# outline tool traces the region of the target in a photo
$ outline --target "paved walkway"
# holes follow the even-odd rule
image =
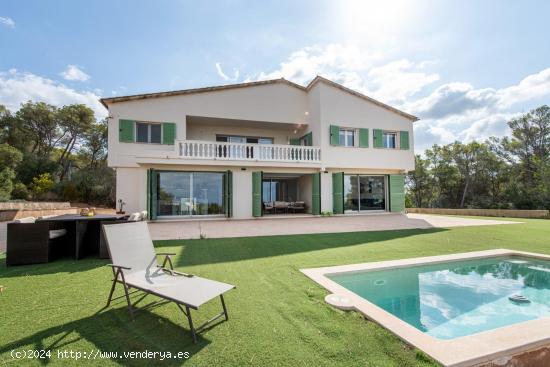
[[[261,236],[295,234],[332,233],[370,231],[423,228],[443,228],[467,226],[500,225],[518,223],[509,221],[463,218],[457,217],[415,214],[387,214],[346,216],[338,217],[267,218],[248,220],[204,220],[171,222],[171,221],[151,223],[149,227],[154,240],[169,239],[193,239],[200,238],[201,234],[207,238],[239,237],[246,236]]]
[[[202,235],[207,238],[212,238],[301,234],[371,231],[423,228],[443,228],[467,226],[501,225],[519,223],[510,221],[466,218],[436,215],[414,214],[403,215],[402,214],[380,214],[334,217],[273,217],[249,220],[205,220],[169,221],[150,223],[149,226],[153,239],[157,240],[174,239],[198,239]],[[0,252],[5,252],[6,234],[6,222],[0,222]]]

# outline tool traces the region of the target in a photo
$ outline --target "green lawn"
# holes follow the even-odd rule
[[[446,229],[413,230],[267,237],[156,242],[157,249],[177,253],[174,264],[178,269],[237,285],[237,289],[229,292],[226,298],[230,320],[203,333],[197,345],[192,344],[185,321],[177,308],[171,304],[138,313],[135,322],[131,322],[124,303],[120,301],[108,309],[103,309],[109,290],[111,275],[105,261],[94,259],[78,261],[63,260],[43,265],[5,268],[4,255],[0,255],[0,284],[7,288],[0,296],[0,365],[22,365],[21,361],[13,361],[9,354],[12,349],[52,349],[52,360],[26,360],[24,364],[80,364],[84,361],[58,360],[56,350],[89,351],[96,349],[107,351],[188,351],[191,356],[188,360],[163,361],[169,365],[216,366],[270,365],[285,366],[424,366],[434,364],[414,348],[408,347],[386,330],[352,312],[341,312],[326,305],[323,300],[326,291],[298,272],[300,268],[314,267],[472,251],[496,248],[509,248],[550,254],[550,222],[543,220],[523,220],[523,224]],[[85,361],[90,364],[152,365],[151,360],[109,359]],[[197,321],[218,311],[219,304],[216,299],[197,313]]]

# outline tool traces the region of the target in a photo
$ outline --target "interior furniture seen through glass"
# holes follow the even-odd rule
[[[273,144],[273,138],[263,137],[230,136],[224,135],[216,135],[216,142],[226,142],[240,144]],[[240,148],[233,146],[227,147],[221,146],[217,148],[219,156],[224,157],[240,156],[244,155],[248,158],[256,158],[254,146],[247,146],[243,154],[242,148]],[[265,158],[271,158],[272,152],[268,150],[264,152]]]
[[[357,212],[361,211],[382,210],[386,210],[386,205],[385,176],[345,175],[344,175],[344,207],[345,211]]]
[[[263,179],[263,187],[262,194],[264,203],[269,202],[279,201],[292,202],[297,200],[298,184],[298,180],[295,178],[287,178],[283,179]]]
[[[157,216],[186,216],[209,215],[219,215],[224,214],[223,189],[224,191],[224,173],[214,172],[158,172],[157,211]]]

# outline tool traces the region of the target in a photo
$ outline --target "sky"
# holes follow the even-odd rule
[[[474,0],[423,0],[255,1],[225,0],[214,1],[72,0],[0,0],[0,103],[14,111],[26,100],[42,101],[56,105],[84,103],[93,108],[99,119],[108,113],[97,100],[102,97],[201,87],[284,77],[304,86],[318,74],[419,117],[415,125],[415,151],[420,152],[434,144],[447,144],[456,140],[464,142],[509,134],[507,121],[538,106],[550,103],[550,33],[547,16],[550,11],[550,1]]]

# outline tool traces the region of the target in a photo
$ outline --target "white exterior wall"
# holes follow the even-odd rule
[[[281,83],[253,86],[248,87],[157,98],[153,98],[113,103],[109,105],[109,132],[108,141],[109,153],[108,162],[111,167],[137,167],[136,157],[156,157],[161,158],[175,156],[175,146],[157,144],[119,143],[119,119],[156,122],[176,122],[176,139],[186,139],[186,116],[197,116],[278,123],[294,124],[298,126],[307,122],[308,117],[305,113],[307,109],[307,96],[305,92],[289,85]]]
[[[322,164],[324,168],[366,169],[383,170],[389,173],[396,173],[400,171],[414,170],[414,151],[413,124],[409,119],[329,85],[323,83],[319,83],[315,86],[320,89],[320,119]],[[353,128],[369,128],[369,148],[330,146],[330,125]],[[409,131],[409,150],[373,148],[373,129],[379,129],[399,131]]]
[[[189,124],[187,127],[187,140],[197,140],[216,141],[216,135],[233,135],[240,136],[259,137],[274,138],[274,144],[282,144],[284,145],[289,144],[289,139],[294,136],[291,130],[278,129],[242,127],[217,125],[217,126],[208,125],[206,126],[201,126],[198,124]]]
[[[113,103],[109,105],[109,165],[117,170],[117,198],[126,201],[125,212],[146,210],[146,169],[193,171],[233,171],[233,217],[237,219],[252,218],[252,171],[262,171],[269,173],[299,173],[308,174],[324,170],[329,172],[321,174],[321,211],[332,211],[332,172],[371,174],[387,174],[400,173],[414,169],[414,147],[413,124],[409,119],[323,82],[318,82],[308,91],[280,83],[200,93]],[[176,122],[176,140],[215,140],[216,134],[274,137],[274,144],[288,144],[289,138],[312,131],[313,145],[321,147],[321,164],[262,162],[221,162],[177,159],[174,145],[127,143],[120,143],[118,139],[119,119],[158,122]],[[344,127],[369,129],[369,148],[330,146],[330,124]],[[373,129],[409,131],[410,150],[373,149]],[[186,126],[187,116],[194,116],[240,120],[249,122],[244,126],[190,123]],[[301,198],[311,209],[311,178],[299,180]],[[250,126],[251,121],[258,121],[258,128]],[[276,123],[281,123],[281,128],[271,128]]]

